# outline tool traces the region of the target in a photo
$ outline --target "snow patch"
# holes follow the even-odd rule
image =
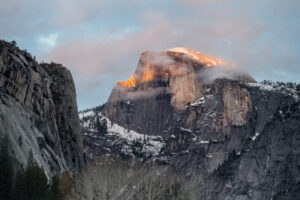
[[[89,117],[95,115],[94,111],[90,110],[91,111],[84,112],[80,112],[79,114],[79,118],[82,119],[85,117]]]
[[[146,152],[151,153],[152,156],[157,156],[163,147],[164,143],[160,141],[162,141],[162,137],[160,136],[152,136],[138,133],[132,130],[129,130],[123,127],[122,127],[115,123],[112,124],[110,120],[108,118],[104,117],[107,121],[107,129],[108,135],[112,135],[116,136],[125,140],[130,144],[135,141],[139,141],[144,144],[144,146],[142,152]],[[131,150],[124,148],[124,152],[131,154]]]
[[[202,97],[189,105],[193,106],[197,106],[205,103],[205,99],[206,98]]]
[[[212,158],[214,156],[210,153],[207,153],[206,156],[208,158]]]
[[[180,130],[187,132],[193,133],[192,132],[190,129],[185,129],[187,128],[180,127]]]
[[[201,140],[200,139],[199,144],[209,144],[209,141]]]
[[[250,137],[252,141],[255,141],[256,139],[260,134],[261,133],[256,132],[254,136]]]
[[[299,92],[294,88],[289,87],[282,85],[280,85],[276,83],[267,84],[259,83],[247,83],[245,84],[251,87],[257,87],[260,89],[258,90],[267,91],[274,91],[280,93],[282,93],[291,96],[297,101],[299,101],[300,97]]]
[[[106,120],[107,132],[106,136],[113,136],[117,138],[116,141],[120,140],[126,142],[122,147],[121,152],[127,155],[132,155],[133,149],[135,142],[142,144],[142,152],[150,155],[155,156],[159,155],[160,151],[164,146],[163,138],[160,136],[147,135],[139,133],[135,131],[127,129],[115,123],[112,123],[109,119],[105,117],[100,113],[98,115],[101,121]],[[86,128],[84,135],[95,139],[99,138],[99,136],[96,129],[92,128],[94,121],[95,111],[89,111],[84,113],[84,112],[80,113],[81,124],[83,128]],[[98,143],[93,145],[100,147]],[[85,117],[90,117],[87,119],[83,120]]]

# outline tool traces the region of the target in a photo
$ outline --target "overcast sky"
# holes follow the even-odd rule
[[[105,102],[117,81],[127,79],[135,70],[140,54],[146,50],[163,50],[178,46],[188,47],[213,56],[220,57],[242,68],[259,81],[266,79],[273,80],[300,82],[300,0],[0,0],[0,37],[9,41],[16,40],[21,49],[26,49],[40,61],[53,61],[61,63],[71,70],[76,84],[79,109],[90,108]]]

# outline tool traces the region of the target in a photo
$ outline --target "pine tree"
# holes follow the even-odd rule
[[[25,170],[26,192],[25,193],[24,200],[37,200],[46,199],[48,189],[47,178],[45,174],[43,169],[38,166],[33,157],[32,151],[31,151],[28,158],[27,165],[26,169]]]
[[[59,189],[59,184],[60,180],[58,175],[56,175],[52,177],[51,184],[49,191],[49,199],[52,200],[61,200],[63,199],[61,191]]]
[[[13,168],[11,159],[9,155],[8,148],[8,139],[6,135],[3,140],[2,140],[0,156],[0,200],[6,200],[10,199],[10,195],[12,186],[13,176]]]
[[[13,46],[17,46],[17,42],[14,40],[12,41],[11,42]]]
[[[48,187],[47,178],[43,169],[37,166],[35,169],[36,173],[36,186],[35,184],[36,192],[36,199],[46,199],[48,191]]]
[[[104,119],[100,121],[99,116],[95,116],[97,117],[96,120],[95,124],[98,134],[104,135],[107,134],[107,123],[106,119]]]
[[[34,186],[35,184],[33,178],[34,180],[33,173],[34,175],[34,170],[33,170],[35,165],[35,161],[34,160],[32,151],[30,151],[27,161],[27,166],[25,170],[25,178],[26,186],[24,200],[29,200],[33,198],[33,194],[35,191]]]
[[[24,198],[26,193],[26,185],[25,172],[23,167],[21,167],[21,168],[18,172],[16,176],[15,184],[12,191],[12,200],[19,200]]]
[[[296,89],[299,93],[300,91],[300,84],[297,84],[296,87]]]

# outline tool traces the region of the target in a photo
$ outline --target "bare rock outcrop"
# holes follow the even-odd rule
[[[66,170],[74,172],[78,171],[83,165],[82,142],[77,108],[75,87],[70,71],[61,65],[52,63],[50,64],[39,64],[35,60],[29,53],[21,50],[13,44],[4,41],[0,41],[0,113],[1,117],[0,122],[0,137],[8,136],[12,154],[16,159],[16,163],[26,165],[26,160],[31,149],[34,157],[43,168],[48,176]]]
[[[207,88],[215,84],[214,81],[219,78],[226,78],[246,82],[255,82],[255,80],[248,75],[233,68],[227,63],[221,59],[210,56],[185,48],[176,48],[165,51],[159,52],[147,51],[142,53],[135,73],[130,78],[127,82],[121,80],[113,90],[104,110],[104,114],[114,122],[116,122],[125,127],[150,134],[163,134],[169,130],[174,124],[174,111],[179,110],[201,98],[204,94]],[[224,126],[231,125],[236,125],[241,126],[245,124],[245,119],[248,112],[251,108],[251,102],[249,94],[245,97],[247,91],[233,85],[221,86],[225,89],[222,92],[224,103]],[[242,98],[247,98],[247,102]],[[143,113],[142,117],[140,113]]]

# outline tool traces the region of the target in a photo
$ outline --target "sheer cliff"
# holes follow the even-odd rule
[[[245,73],[236,69],[223,60],[216,58],[185,48],[174,48],[169,50],[160,52],[153,52],[149,51],[142,53],[136,71],[127,82],[121,81],[113,90],[109,98],[104,111],[105,116],[121,125],[130,129],[149,134],[163,134],[171,127],[167,126],[174,122],[174,111],[182,109],[187,105],[202,97],[209,84],[216,79],[227,77],[234,80],[239,80],[249,82],[255,82],[255,80]],[[132,105],[130,102],[134,102]]]
[[[49,177],[54,174],[67,170],[74,172],[78,171],[83,165],[82,140],[77,108],[75,87],[70,71],[61,65],[53,63],[49,64],[40,64],[27,52],[19,49],[14,43],[8,43],[4,41],[0,41],[0,138],[7,137],[8,139],[10,153],[14,159],[16,167],[21,164],[25,166],[30,151],[32,151],[34,158],[40,166],[44,168],[46,175]]]
[[[300,195],[300,131],[300,99],[299,86],[279,83],[258,83],[248,75],[229,65],[225,61],[184,48],[177,48],[161,52],[146,52],[142,54],[136,71],[128,81],[119,82],[112,92],[108,101],[104,106],[80,112],[80,116],[86,150],[90,158],[102,163],[103,157],[114,160],[118,159],[128,163],[139,163],[150,168],[143,176],[157,180],[161,177],[171,177],[176,180],[180,180],[190,193],[189,199],[246,199],[298,199]],[[116,199],[133,199],[138,190],[131,189],[139,187],[142,183],[143,178],[136,177],[131,179],[132,183],[120,183],[123,190],[116,194]],[[129,170],[126,177],[133,174]],[[151,191],[144,188],[146,193]]]

